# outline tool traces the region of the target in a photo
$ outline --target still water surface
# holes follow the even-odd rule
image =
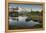
[[[26,21],[27,17],[26,16],[22,17],[24,16],[20,16],[19,15],[18,20],[13,20],[11,17],[9,20],[9,25],[11,26],[22,27],[31,27],[35,25],[40,24],[38,21],[36,22],[32,20],[28,21]]]

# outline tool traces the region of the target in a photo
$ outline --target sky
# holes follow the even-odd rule
[[[36,4],[38,5],[34,4],[35,5],[29,4],[10,4],[10,6],[8,7],[12,8],[16,8],[17,6],[23,8],[21,7],[26,8],[32,8],[33,11],[38,11],[42,10],[42,5],[41,5]]]

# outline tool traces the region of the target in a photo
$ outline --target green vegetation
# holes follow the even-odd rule
[[[22,13],[21,17],[23,15],[28,17],[28,19],[36,20],[39,21],[40,25],[35,25],[34,28],[38,28],[43,27],[43,9],[40,13],[39,11],[34,11],[23,13]]]
[[[31,28],[42,28],[43,26],[43,11],[39,12],[40,11],[30,11],[32,12],[27,12],[17,13],[19,12],[15,13],[14,12],[10,14],[14,14],[9,16],[13,16],[11,17],[15,16],[13,15],[18,16],[16,17],[21,16],[27,16],[28,17],[27,20],[29,19],[30,21],[31,19],[37,21],[35,20],[39,21],[40,25],[36,25]],[[17,26],[12,26],[15,28]],[[9,30],[11,28],[10,26]],[[27,28],[26,26],[25,28]],[[22,28],[22,27],[21,26],[21,28]],[[24,30],[24,27],[23,28]]]

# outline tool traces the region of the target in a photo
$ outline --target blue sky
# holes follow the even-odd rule
[[[42,6],[41,5],[37,5],[33,4],[35,5],[29,4],[10,4],[11,9],[12,8],[16,8],[18,6],[26,8],[32,8],[33,11],[37,11],[38,9],[38,11],[42,9]]]

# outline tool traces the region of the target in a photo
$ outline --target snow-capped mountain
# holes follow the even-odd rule
[[[31,12],[31,8],[30,8],[18,7],[18,12]]]

